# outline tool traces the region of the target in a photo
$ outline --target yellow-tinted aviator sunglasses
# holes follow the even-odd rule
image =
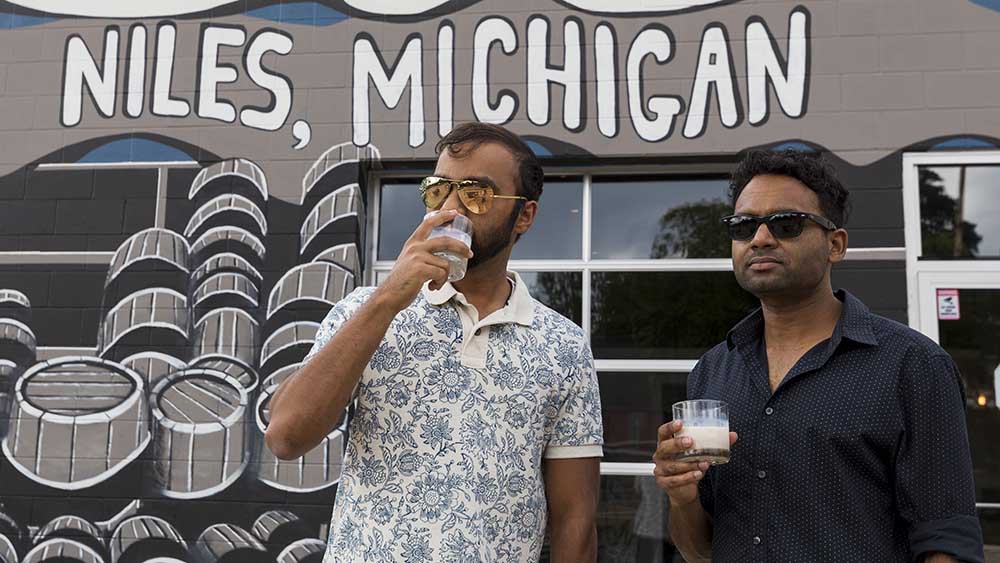
[[[427,209],[438,209],[449,196],[453,189],[457,189],[460,201],[471,212],[475,214],[483,214],[488,211],[494,199],[504,199],[527,200],[525,196],[514,196],[496,195],[492,186],[486,185],[477,180],[455,180],[432,176],[423,179],[420,185],[420,196]]]

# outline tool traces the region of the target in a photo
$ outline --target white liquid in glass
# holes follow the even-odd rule
[[[719,464],[728,463],[730,456],[729,431],[728,426],[685,426],[674,437],[689,437],[693,439],[693,446],[676,457],[679,461],[690,462],[697,462],[706,461],[713,464]]]

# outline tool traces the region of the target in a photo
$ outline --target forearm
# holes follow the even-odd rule
[[[682,506],[671,506],[669,517],[669,532],[671,540],[676,546],[688,563],[707,562],[711,561],[711,544],[712,532],[710,519],[701,506],[700,501],[696,499],[692,502]]]
[[[595,521],[589,518],[569,519],[559,522],[553,522],[550,527],[551,559],[552,563],[573,563],[592,562],[597,560],[597,533]]]
[[[363,372],[389,327],[397,311],[384,305],[377,291],[340,329],[312,359],[281,385],[270,401],[270,421],[265,437],[268,446],[278,458],[293,459],[299,457],[314,447],[332,430],[350,401],[353,392]]]

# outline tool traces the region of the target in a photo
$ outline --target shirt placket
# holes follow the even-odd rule
[[[779,401],[780,397],[779,393],[770,393],[769,384],[765,383],[765,394],[754,394],[753,408],[755,411],[750,418],[756,426],[753,460],[749,468],[751,486],[750,523],[747,550],[752,560],[766,560],[769,549],[768,535],[769,525],[769,516],[775,508],[770,482],[772,478],[770,471],[776,446],[777,420],[778,410],[775,406]],[[768,378],[760,362],[755,359],[748,359],[750,374],[759,381],[767,382]]]
[[[460,301],[456,304],[456,308],[463,308],[458,312],[463,326],[463,337],[460,352],[460,362],[467,367],[482,369],[486,367],[486,359],[488,350],[491,327],[507,321],[495,313],[484,319],[478,319],[478,315],[474,307]]]

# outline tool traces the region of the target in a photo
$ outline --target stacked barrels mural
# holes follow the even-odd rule
[[[250,159],[234,158],[202,163],[183,197],[167,198],[166,222],[128,235],[109,260],[101,294],[93,354],[61,354],[57,343],[48,342],[42,357],[32,324],[32,304],[24,288],[0,287],[0,437],[2,441],[0,512],[0,563],[255,562],[320,562],[330,509],[341,472],[349,411],[319,446],[296,461],[277,460],[264,445],[271,395],[301,364],[327,311],[360,283],[365,205],[360,181],[380,160],[376,148],[334,145],[304,171],[300,198],[293,202],[271,197],[265,172]]]

